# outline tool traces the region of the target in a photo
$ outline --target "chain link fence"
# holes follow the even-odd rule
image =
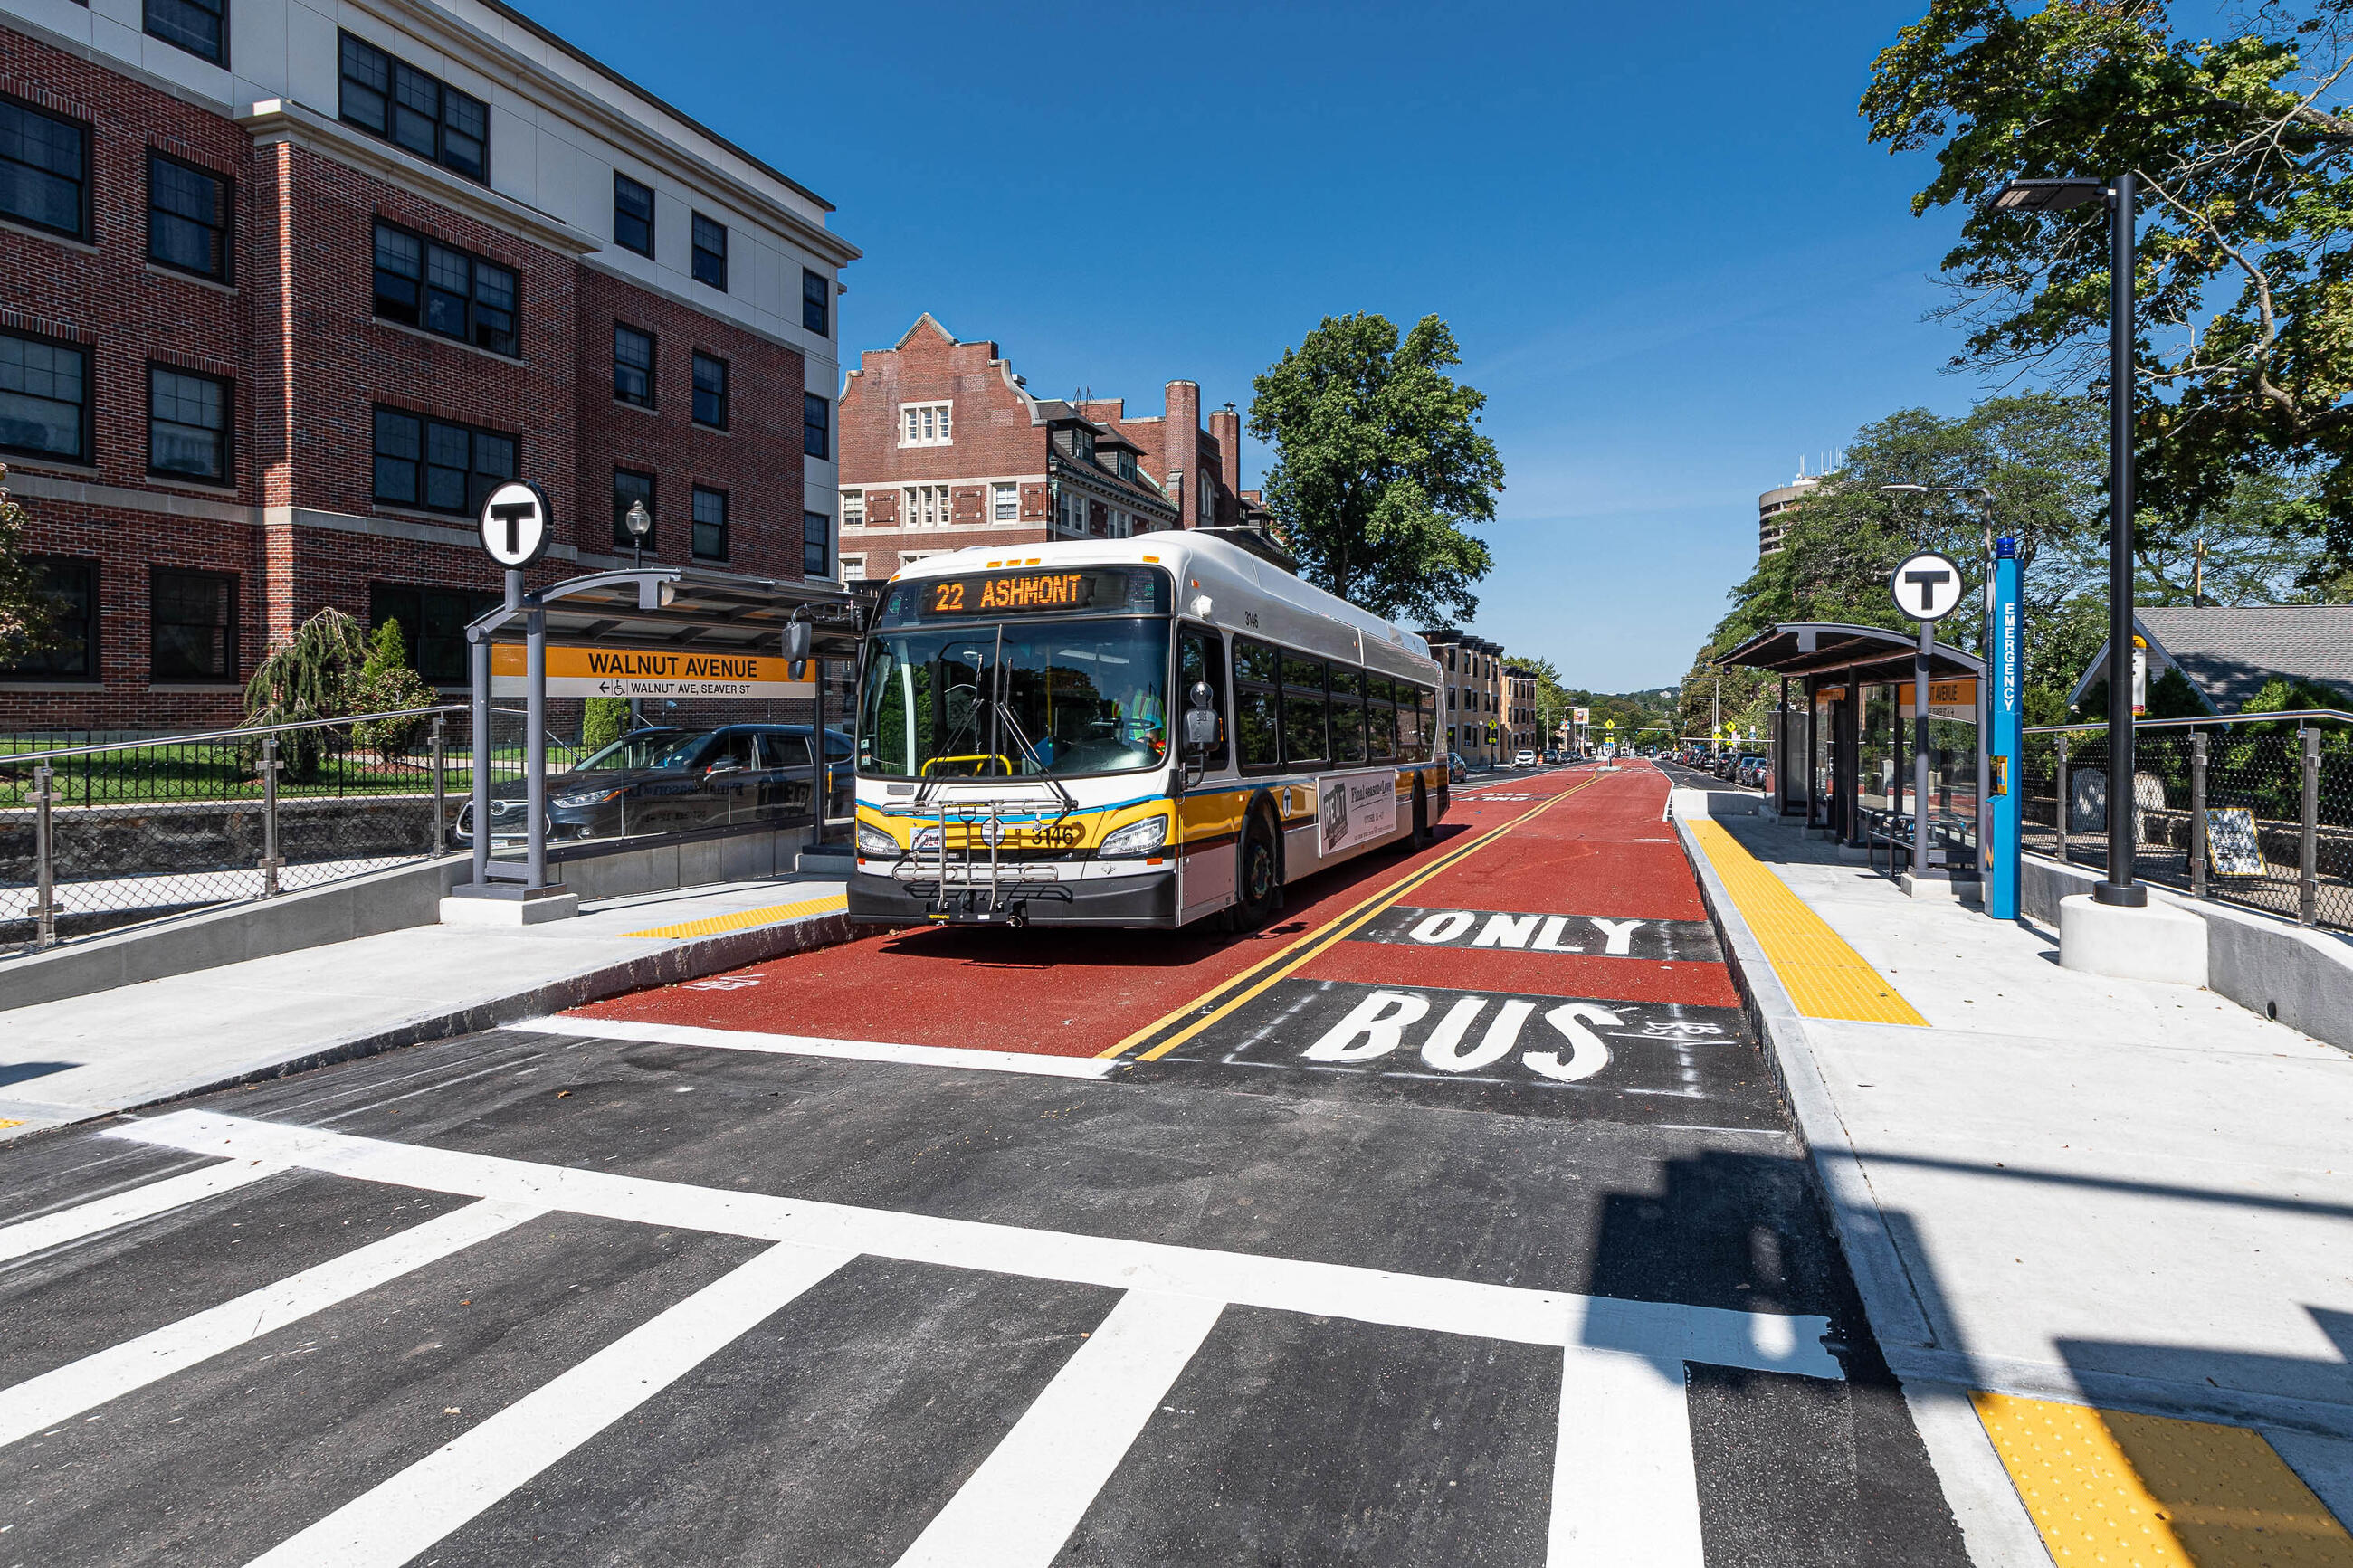
[[[450,852],[456,818],[471,785],[471,720],[462,705],[357,716],[328,721],[144,739],[0,735],[0,944],[41,949],[58,941],[226,903],[274,896]],[[492,713],[492,781],[522,777],[526,729],[520,711]],[[550,769],[568,766],[575,749],[549,736]]]
[[[2338,931],[2353,931],[2353,714],[2317,710],[2282,714],[2188,721],[2145,721],[2135,726],[2135,878]],[[2094,725],[2029,729],[2024,737],[2021,809],[2025,848],[2105,872],[2109,865],[2107,729]]]

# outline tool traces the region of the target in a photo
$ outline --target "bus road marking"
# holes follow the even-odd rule
[[[1555,795],[1510,820],[1474,837],[1470,842],[1414,870],[1265,960],[1205,992],[1101,1053],[1103,1058],[1119,1058],[1165,1028],[1190,1019],[1186,1026],[1138,1054],[1134,1060],[1147,1062],[1158,1059],[1298,970],[1400,900],[1409,892],[1600,779],[1597,775]],[[1255,981],[1220,1004],[1217,1000],[1236,987]]]

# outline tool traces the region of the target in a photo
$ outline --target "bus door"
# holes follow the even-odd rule
[[[1227,701],[1228,684],[1224,637],[1214,629],[1179,624],[1175,648],[1176,680],[1170,694],[1170,708],[1178,716],[1174,733],[1181,742],[1183,714],[1193,707],[1196,684],[1208,685],[1218,722],[1216,741],[1196,771],[1193,757],[1179,747],[1175,759],[1185,795],[1179,805],[1186,840],[1180,880],[1180,900],[1185,909],[1225,906],[1234,896],[1242,795],[1235,785]]]

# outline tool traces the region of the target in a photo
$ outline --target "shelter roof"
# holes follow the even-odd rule
[[[1757,636],[1715,660],[1721,664],[1769,670],[1783,675],[1836,674],[1855,670],[1859,679],[1887,679],[1893,674],[1909,676],[1917,644],[1915,637],[1883,628],[1832,623],[1789,623]],[[1982,659],[1940,642],[1931,645],[1930,675],[1940,678],[1983,676]]]
[[[586,574],[525,595],[524,608],[543,608],[551,644],[654,649],[702,654],[780,654],[784,626],[797,615],[814,625],[813,653],[828,658],[854,658],[864,616],[860,599],[836,584],[756,577],[698,568],[647,567]],[[469,640],[522,641],[525,632],[523,615],[502,605],[477,619],[468,627]]]

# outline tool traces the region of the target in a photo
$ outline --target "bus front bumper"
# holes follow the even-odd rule
[[[848,917],[854,922],[895,925],[962,924],[1067,926],[1173,927],[1177,923],[1176,879],[1174,869],[1148,871],[1136,875],[1057,881],[1001,881],[993,892],[985,875],[969,882],[952,877],[944,891],[934,879],[905,880],[892,876],[885,862],[868,862],[853,871],[848,884]]]

